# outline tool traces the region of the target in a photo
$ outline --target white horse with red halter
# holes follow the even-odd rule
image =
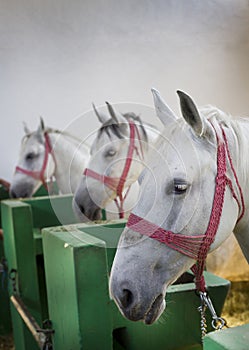
[[[249,216],[244,214],[248,211],[249,197],[243,198],[249,186],[249,159],[248,154],[249,124],[247,119],[233,120],[223,112],[213,107],[198,110],[191,98],[182,92],[178,92],[180,99],[183,118],[177,119],[169,109],[156,90],[152,90],[157,114],[165,125],[165,129],[158,141],[148,164],[153,171],[145,169],[141,176],[141,196],[130,217],[120,240],[112,268],[110,280],[110,292],[122,313],[130,320],[142,320],[149,325],[157,320],[165,308],[165,296],[167,288],[184,272],[192,266],[196,279],[196,287],[202,297],[202,303],[213,309],[205,291],[205,282],[202,274],[206,255],[218,247],[233,231],[247,260],[249,261]],[[214,317],[214,322],[223,321]]]
[[[102,124],[92,145],[91,150],[91,156],[74,197],[74,207],[76,213],[82,221],[87,220],[96,220],[101,218],[101,208],[105,208],[108,219],[127,216],[137,200],[139,192],[139,186],[136,181],[142,170],[146,161],[149,145],[158,135],[158,131],[155,127],[145,124],[133,113],[127,113],[123,115],[115,110],[108,102],[107,104],[109,115],[99,111],[94,107],[95,112],[99,120]]]
[[[54,178],[61,194],[65,194],[74,193],[78,184],[79,180],[89,158],[89,147],[72,135],[61,131],[49,128],[45,128],[42,118],[40,124],[35,132],[30,132],[25,124],[25,136],[22,141],[19,159],[12,181],[10,189],[10,193],[11,197],[30,197],[42,183],[47,188],[48,181]]]

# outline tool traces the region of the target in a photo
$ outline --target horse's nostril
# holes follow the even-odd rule
[[[131,291],[127,289],[123,289],[122,292],[122,296],[121,294],[120,300],[122,307],[124,307],[126,309],[132,304],[133,300],[133,295]]]
[[[12,190],[10,190],[10,194],[9,192],[11,198],[17,198],[17,197],[16,193]]]
[[[78,205],[79,208],[82,214],[86,213],[85,212],[85,210],[84,206],[80,205]]]
[[[73,205],[76,211],[77,212],[79,213],[80,211],[83,215],[85,212],[84,205],[82,203],[80,196],[76,195],[73,200]]]

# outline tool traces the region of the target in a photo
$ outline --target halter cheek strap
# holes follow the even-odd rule
[[[50,141],[49,136],[47,132],[44,133],[45,141],[45,151],[44,158],[43,162],[42,167],[39,171],[31,171],[27,169],[17,166],[15,169],[16,172],[20,172],[42,182],[43,186],[48,190],[48,188],[45,177],[45,172],[48,162],[48,158],[50,153],[51,154],[53,158],[55,165],[56,163],[56,162],[52,148]]]
[[[130,133],[129,138],[130,142],[124,167],[120,178],[116,178],[100,174],[88,168],[84,170],[83,174],[89,177],[91,177],[98,181],[103,183],[112,190],[116,192],[116,196],[114,201],[118,208],[119,212],[119,217],[124,219],[124,207],[123,209],[124,202],[128,194],[130,188],[129,186],[124,196],[123,194],[125,183],[132,163],[134,151],[141,158],[139,159],[143,159],[143,154],[140,134],[136,125],[131,119],[129,122]],[[135,140],[136,134],[139,141],[140,149],[140,154],[138,149],[135,144]]]
[[[222,213],[224,202],[225,191],[227,184],[230,189],[233,196],[238,204],[240,212],[238,221],[243,217],[245,210],[243,195],[232,161],[225,132],[221,126],[223,139],[221,141],[216,131],[217,143],[217,172],[214,199],[208,226],[205,234],[192,236],[175,233],[166,230],[132,213],[129,218],[126,226],[134,231],[147,236],[167,245],[169,247],[197,261],[197,262],[192,268],[195,278],[196,289],[200,292],[205,292],[205,282],[203,274],[206,257],[210,247],[213,242],[218,229]],[[240,202],[235,192],[231,181],[226,174],[227,168],[227,157],[237,185],[240,197]]]

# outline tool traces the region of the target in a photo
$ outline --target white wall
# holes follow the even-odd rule
[[[36,127],[39,115],[43,115],[48,125],[63,128],[77,116],[90,108],[93,100],[98,105],[107,100],[114,102],[136,102],[152,105],[150,87],[154,86],[158,88],[175,111],[179,111],[175,89],[182,89],[189,93],[199,105],[211,103],[233,114],[249,115],[249,2],[245,0],[149,0],[145,1],[119,0],[72,0],[0,0],[0,114],[1,118],[0,131],[0,148],[1,152],[0,177],[10,180],[17,158],[20,140],[23,134],[21,122],[25,119],[32,128]],[[87,124],[86,132],[95,123],[90,120]]]

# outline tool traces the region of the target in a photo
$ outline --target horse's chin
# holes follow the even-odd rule
[[[84,222],[95,221],[101,220],[102,216],[102,213],[101,208],[97,207],[97,206],[92,209],[93,210],[88,210],[85,212],[78,204],[74,198],[73,200],[73,209],[76,216],[80,222]]]
[[[163,312],[165,308],[166,304],[164,298],[162,294],[160,294],[153,302],[150,307],[147,311],[143,320],[145,324],[150,325],[157,321]]]

